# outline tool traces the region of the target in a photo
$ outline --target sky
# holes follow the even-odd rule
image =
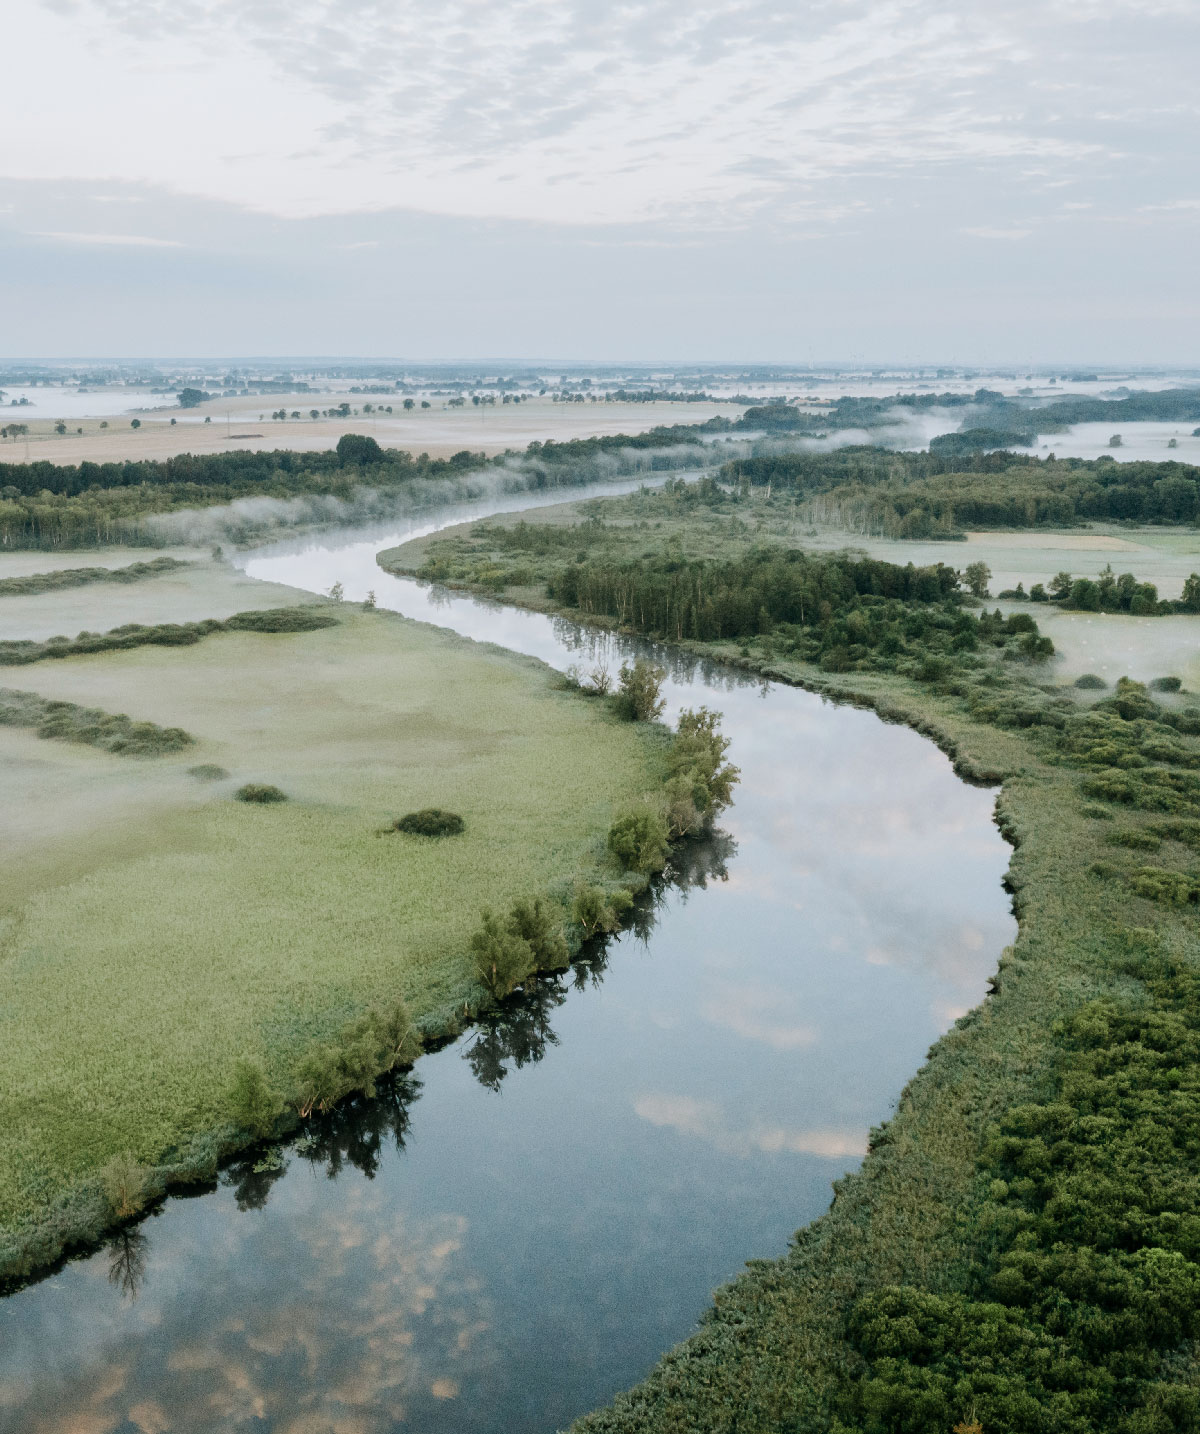
[[[501,358],[619,361],[1200,364],[1200,298],[1194,276],[1200,244],[1200,3],[1192,0],[672,0],[196,0],[8,0],[0,26],[5,55],[0,111],[0,356],[327,354],[451,360]]]

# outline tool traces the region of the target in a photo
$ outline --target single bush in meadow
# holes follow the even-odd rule
[[[270,804],[288,801],[287,795],[275,785],[248,783],[239,788],[235,794],[236,799],[243,802],[259,804]]]
[[[258,1137],[269,1135],[283,1107],[283,1100],[269,1083],[261,1067],[253,1061],[243,1058],[236,1063],[229,1098],[230,1113],[235,1123]]]
[[[188,774],[202,781],[216,781],[226,779],[232,775],[228,770],[218,765],[205,763],[188,768]]]
[[[1076,679],[1074,685],[1077,689],[1086,690],[1101,690],[1107,688],[1107,683],[1099,675],[1089,673],[1082,675]]]
[[[101,1185],[113,1215],[119,1219],[126,1219],[136,1214],[143,1208],[146,1201],[149,1172],[140,1163],[132,1153],[125,1152],[112,1158],[101,1168],[100,1175]]]
[[[338,618],[311,605],[303,605],[276,609],[253,610],[235,614],[226,620],[225,626],[231,630],[273,633],[308,632],[339,624]]]
[[[436,838],[461,834],[465,829],[465,823],[461,815],[436,808],[427,808],[404,815],[393,823],[393,830],[413,835]]]

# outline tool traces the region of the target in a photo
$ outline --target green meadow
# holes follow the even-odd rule
[[[559,685],[541,664],[385,613],[325,604],[337,625],[307,632],[220,631],[189,648],[138,647],[0,671],[0,685],[189,733],[187,749],[141,758],[65,741],[43,741],[29,727],[0,726],[0,860],[6,873],[0,922],[0,1253],[19,1269],[21,1249],[49,1253],[96,1211],[96,1172],[125,1152],[145,1166],[207,1168],[231,1129],[230,1090],[239,1061],[253,1062],[279,1090],[291,1089],[305,1054],[365,1014],[404,1001],[416,1026],[437,1032],[482,995],[468,945],[484,909],[549,895],[566,908],[579,881],[598,868],[615,811],[661,783],[664,744],[657,728],[619,720]],[[386,829],[407,812],[434,807],[462,815],[463,834],[436,840]],[[233,799],[245,784],[276,785],[288,799],[271,805]],[[137,586],[154,621],[153,580]],[[230,573],[238,607],[245,607],[245,579]],[[264,584],[263,605],[279,606],[280,590]],[[208,579],[213,590],[226,580],[214,565]],[[74,631],[65,606],[57,630]],[[78,592],[41,595],[75,603]]]

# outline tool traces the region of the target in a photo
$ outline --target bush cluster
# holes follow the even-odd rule
[[[560,969],[568,963],[568,952],[560,914],[539,899],[517,901],[506,916],[499,916],[489,911],[483,912],[480,928],[471,936],[469,945],[476,973],[481,983],[493,998],[499,999],[507,995],[533,972],[546,969]]]
[[[240,787],[234,794],[236,800],[247,803],[258,804],[274,804],[288,801],[287,795],[277,785],[249,783]]]
[[[465,829],[465,823],[461,815],[436,808],[428,808],[406,814],[395,820],[391,829],[403,833],[435,838],[461,834]]]
[[[73,639],[59,636],[40,642],[25,640],[0,640],[0,665],[24,665],[43,660],[135,648],[144,645],[180,646],[193,645],[213,633],[227,631],[251,631],[269,633],[307,632],[335,625],[339,619],[311,605],[270,610],[257,610],[236,614],[224,621],[213,619],[181,624],[160,624],[149,626],[133,623],[123,625],[101,634],[83,631]]]
[[[120,568],[109,568],[100,566],[59,570],[23,576],[0,578],[0,595],[26,595],[98,583],[132,583],[191,566],[188,562],[165,556],[146,562],[139,562]]]
[[[12,689],[0,689],[0,725],[35,728],[40,738],[85,744],[126,756],[153,756],[174,753],[193,745],[195,738],[179,727],[165,728],[151,722],[138,722],[121,713],[115,715],[69,702],[42,698],[36,693]]]

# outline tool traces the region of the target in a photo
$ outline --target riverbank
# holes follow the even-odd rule
[[[1195,1153],[1186,1135],[1196,1081],[1179,1082],[1172,1065],[1189,1066],[1198,1011],[1193,973],[1200,957],[1189,895],[1199,814],[1191,771],[1200,761],[1193,719],[1130,685],[1090,706],[1091,694],[1057,688],[1034,668],[975,657],[957,673],[931,666],[924,682],[900,671],[828,671],[787,651],[800,640],[750,613],[751,629],[735,639],[682,644],[766,677],[869,706],[932,737],[968,779],[1000,782],[997,819],[1015,849],[1008,878],[1021,928],[983,1004],[957,1022],[906,1088],[893,1119],[875,1132],[862,1170],[840,1181],[830,1213],[800,1232],[783,1260],[763,1260],[718,1293],[697,1334],[664,1358],[645,1383],[575,1426],[583,1434],[677,1431],[944,1430],[956,1424],[993,1431],[1128,1429],[1184,1428],[1195,1399],[1192,1296],[1153,1295],[1155,1249],[1188,1291],[1200,1273],[1180,1224],[1195,1218]],[[595,544],[625,573],[686,570],[688,537],[667,495],[662,503],[591,506],[586,521],[538,554],[538,538],[497,544],[489,534],[380,555],[389,570],[479,564],[474,588],[522,605],[556,608],[548,587],[567,548],[584,569]],[[735,553],[756,537],[730,515],[709,525],[704,557],[720,562],[722,525]],[[1106,1086],[1107,1072],[1137,1071],[1135,1100],[1120,1078]],[[1142,1313],[1147,1298],[1172,1312],[1156,1325]],[[1150,1148],[1136,1133],[1145,1119],[1160,1133]],[[634,599],[625,626],[644,632]],[[1145,775],[1116,782],[1111,771]]]
[[[146,646],[2,670],[3,685],[185,733],[191,743],[148,760],[2,725],[5,890],[0,937],[5,989],[0,1046],[0,1270],[19,1277],[102,1230],[118,1212],[99,1175],[116,1158],[136,1162],[142,1205],[169,1183],[210,1180],[222,1155],[254,1139],[280,1115],[273,1102],[260,1129],[232,1097],[239,1062],[250,1062],[274,1093],[294,1090],[313,1049],[340,1046],[369,1012],[404,1008],[418,1032],[434,1038],[486,1002],[470,943],[485,907],[507,912],[518,899],[550,898],[553,921],[564,918],[576,886],[610,865],[604,843],[615,813],[662,785],[665,735],[653,725],[624,723],[566,690],[543,664],[380,611],[325,601],[319,609],[334,625],[307,632],[219,631],[188,647]],[[153,620],[161,605],[175,617],[248,606],[248,591],[273,608],[313,597],[264,583],[192,554],[194,567],[104,592]],[[96,590],[67,589],[4,601],[31,606],[57,631],[73,631]],[[430,806],[461,814],[464,833],[435,840],[387,830],[398,816]],[[279,788],[288,800],[266,806],[232,799],[245,783]]]

